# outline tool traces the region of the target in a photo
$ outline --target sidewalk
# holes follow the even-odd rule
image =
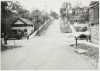
[[[46,21],[40,28],[39,26],[39,29],[34,32],[34,33],[29,36],[29,38],[33,38],[43,27],[47,24],[49,24],[47,23],[51,20]]]

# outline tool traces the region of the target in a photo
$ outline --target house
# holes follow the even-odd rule
[[[21,18],[17,16],[13,16],[11,17],[7,17],[9,18],[5,20],[6,19],[4,19],[6,22],[7,23],[2,23],[2,31],[1,29],[3,35],[3,31],[7,32],[6,33],[6,39],[10,39],[14,38],[19,39],[28,35],[33,31],[34,31],[34,27],[33,23],[29,20],[24,18]],[[3,29],[4,26],[4,31]]]
[[[91,25],[98,24],[99,24],[99,2],[97,1],[92,1],[89,6],[89,21]]]
[[[92,1],[89,6],[89,25],[91,36],[91,41],[96,44],[99,44],[99,1]]]
[[[20,33],[23,35],[21,36],[29,35],[30,34],[33,29],[34,31],[34,27],[33,24],[30,20],[23,18],[17,18],[17,20],[16,18],[14,22],[12,22],[11,27],[11,33],[13,33],[13,32],[17,34]]]

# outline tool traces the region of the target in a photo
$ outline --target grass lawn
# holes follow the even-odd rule
[[[83,55],[87,56],[91,59],[95,61],[97,64],[99,61],[99,48],[92,46],[80,43],[79,45],[78,43],[78,48],[81,49],[87,50],[86,51]],[[76,49],[76,48],[75,44],[72,44],[71,46]]]

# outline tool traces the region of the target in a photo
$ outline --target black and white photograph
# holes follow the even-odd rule
[[[0,50],[1,56],[1,70],[98,70],[99,68],[99,19],[99,0],[2,0],[0,1],[1,5],[1,19],[0,26],[1,30],[0,34],[1,44],[1,52]]]

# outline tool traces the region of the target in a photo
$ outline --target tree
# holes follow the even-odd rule
[[[34,25],[34,30],[37,30],[41,25],[41,19],[42,21],[41,15],[41,11],[36,9],[37,10],[33,10],[30,15],[30,17]]]
[[[52,11],[51,10],[50,17],[51,15],[54,19],[58,19],[58,15],[59,16],[56,12]]]
[[[1,1],[1,37],[5,38],[4,39],[5,44],[7,44],[7,38],[6,40],[7,36],[7,31],[10,30],[6,27],[8,27],[7,24],[7,17],[12,13],[7,9],[8,5],[8,2],[6,1]]]
[[[26,19],[28,15],[29,17],[29,11],[23,8],[20,2],[16,1],[15,2],[11,1],[9,1],[8,4],[8,9],[14,13],[21,17],[26,17]]]
[[[62,19],[66,19],[64,18],[68,19],[69,17],[69,13],[71,9],[71,4],[67,2],[65,2],[61,5],[63,6],[60,8],[60,14]]]
[[[6,45],[7,43],[7,36],[10,32],[11,28],[11,22],[16,18],[19,16],[22,16],[24,14],[25,16],[26,10],[22,8],[22,6],[18,3],[20,2],[6,1],[1,1],[1,33],[4,34],[0,36],[2,36],[2,39],[3,37],[5,41],[4,41]]]
[[[34,25],[34,30],[40,29],[38,28],[45,23],[45,21],[49,19],[49,14],[47,12],[38,10],[39,9],[36,9],[32,11],[30,15],[30,21],[31,19]]]
[[[62,18],[66,17],[67,15],[68,4],[69,3],[65,2],[61,5],[63,6],[60,8],[60,13]]]
[[[67,2],[65,2],[61,5],[63,6],[60,8],[60,14],[62,21],[63,19],[64,24],[68,23],[70,16],[71,4]]]

